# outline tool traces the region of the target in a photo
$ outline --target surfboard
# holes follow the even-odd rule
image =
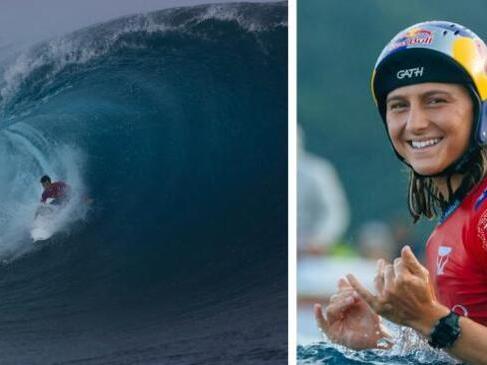
[[[30,236],[34,242],[46,240],[50,238],[55,232],[55,228],[54,219],[58,211],[58,208],[52,205],[46,204],[41,204],[38,208],[36,216],[33,221],[30,232]]]

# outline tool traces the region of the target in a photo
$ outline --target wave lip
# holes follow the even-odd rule
[[[244,31],[255,33],[265,32],[277,28],[287,28],[287,18],[282,16],[287,10],[287,3],[281,2],[272,4],[247,4],[243,3],[203,5],[190,8],[176,8],[125,17],[106,23],[89,27],[35,46],[27,51],[23,52],[7,65],[3,65],[3,76],[0,82],[0,111],[5,119],[9,117],[9,111],[19,100],[15,97],[18,92],[33,76],[40,72],[44,76],[34,81],[39,89],[46,89],[40,85],[46,84],[67,67],[85,63],[102,56],[113,50],[113,47],[140,47],[136,42],[131,42],[124,39],[128,34],[143,33],[148,34],[173,32],[184,33],[188,35],[205,37],[199,33],[201,24],[213,21],[218,21],[236,23]]]

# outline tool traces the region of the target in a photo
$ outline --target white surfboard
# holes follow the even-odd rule
[[[31,227],[30,234],[33,241],[35,242],[49,239],[55,232],[55,228],[56,224],[55,219],[58,212],[58,208],[52,205],[47,204],[43,204],[39,206],[38,210]]]

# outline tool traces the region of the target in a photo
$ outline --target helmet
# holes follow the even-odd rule
[[[481,146],[487,144],[487,46],[476,34],[461,25],[444,21],[428,21],[411,26],[400,32],[388,43],[379,56],[374,68],[371,81],[372,95],[385,124],[386,121],[386,98],[388,93],[399,87],[421,83],[431,82],[454,83],[464,85],[469,91],[474,103],[474,120],[469,148],[458,160],[437,175],[441,175],[464,171],[476,150]],[[404,162],[403,158],[395,151],[399,158]]]

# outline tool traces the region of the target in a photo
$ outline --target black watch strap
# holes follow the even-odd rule
[[[446,348],[451,347],[460,335],[459,317],[455,312],[450,312],[448,315],[442,318],[436,323],[430,336],[430,340],[428,342],[432,347],[437,348]]]

